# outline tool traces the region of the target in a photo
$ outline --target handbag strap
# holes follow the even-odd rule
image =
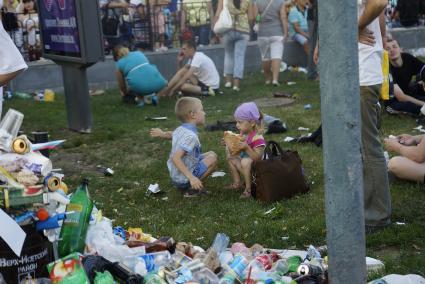
[[[260,14],[260,22],[261,20],[262,19],[265,14],[266,16],[266,14],[269,9],[269,8],[273,2],[275,0],[270,0],[264,11],[261,13]]]
[[[284,152],[280,146],[277,142],[270,140],[267,144],[263,154],[263,160],[266,160],[267,157],[273,157],[283,155]]]

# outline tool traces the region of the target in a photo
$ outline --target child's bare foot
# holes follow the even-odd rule
[[[224,188],[228,190],[238,190],[242,189],[242,184],[240,183],[232,183],[230,184],[225,186]]]
[[[240,196],[241,199],[246,199],[252,197],[251,192],[250,190],[245,189],[241,195]]]

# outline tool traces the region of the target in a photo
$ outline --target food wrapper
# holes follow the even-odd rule
[[[224,134],[224,141],[229,151],[230,155],[238,155],[241,151],[239,144],[240,142],[244,141],[244,137],[231,131],[225,131]]]
[[[82,255],[78,253],[73,253],[69,255],[49,264],[48,264],[47,268],[49,273],[50,279],[53,284],[71,284],[75,283],[88,284],[90,283],[88,278],[86,274],[81,261]]]

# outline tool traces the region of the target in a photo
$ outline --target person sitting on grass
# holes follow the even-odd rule
[[[229,168],[233,182],[225,189],[232,189],[236,190],[241,189],[243,185],[241,181],[240,174],[243,176],[245,184],[244,190],[240,198],[247,198],[251,197],[251,178],[252,174],[251,171],[253,162],[261,159],[266,145],[264,137],[259,133],[260,131],[263,117],[254,102],[248,102],[240,105],[236,110],[234,114],[236,125],[240,133],[240,135],[244,137],[243,141],[239,142],[239,148],[241,151],[239,155],[230,155],[228,147],[226,149]]]
[[[183,43],[181,50],[178,54],[177,58],[179,66],[180,67],[184,60],[188,60],[188,64],[181,68],[173,77],[169,82],[167,88],[157,95],[162,96],[170,96],[179,91],[185,94],[192,95],[209,95],[214,96],[219,92],[220,76],[213,61],[208,56],[201,52],[196,51],[196,44],[192,39]]]
[[[405,133],[394,138],[389,138],[384,141],[386,150],[400,154],[400,156],[395,156],[389,160],[388,167],[389,172],[401,179],[419,182],[425,182],[425,142],[424,135],[411,136]]]
[[[150,137],[158,137],[166,139],[172,139],[172,149],[167,164],[171,179],[174,186],[185,192],[184,197],[191,197],[206,193],[202,181],[209,176],[216,167],[217,163],[217,156],[213,151],[202,153],[201,146],[198,136],[197,127],[205,123],[205,113],[201,102],[199,99],[191,97],[183,97],[176,102],[175,109],[176,116],[183,124],[174,130],[165,132],[157,127],[150,130]]]
[[[139,51],[130,52],[128,48],[120,45],[113,47],[113,57],[116,62],[117,68],[116,75],[121,96],[125,103],[137,103],[138,107],[144,107],[144,97],[150,96],[153,105],[158,104],[158,100],[156,93],[160,91],[166,87],[167,82],[158,70],[155,65],[151,65],[143,53]]]

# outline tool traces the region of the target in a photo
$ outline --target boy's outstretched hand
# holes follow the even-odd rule
[[[158,128],[151,128],[149,132],[150,136],[154,138],[161,137],[159,138],[164,137],[165,133],[162,129]]]
[[[194,176],[193,177],[189,179],[190,184],[193,189],[199,190],[203,189],[203,185],[200,179]]]

